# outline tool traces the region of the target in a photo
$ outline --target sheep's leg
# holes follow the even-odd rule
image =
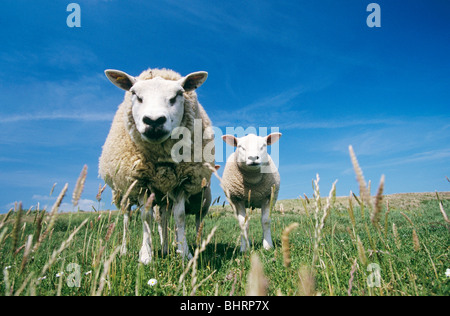
[[[164,205],[159,208],[160,213],[160,221],[158,224],[158,228],[162,250],[162,255],[167,255],[168,251],[168,221],[170,214],[168,210],[166,209],[167,207],[166,205]]]
[[[141,249],[139,253],[139,261],[144,264],[146,265],[150,263],[152,259],[152,251],[151,247],[152,243],[151,235],[151,231],[150,226],[151,228],[152,211],[147,211],[143,208],[141,211],[141,217],[143,224],[143,241]]]
[[[246,215],[246,210],[244,202],[239,202],[234,206],[236,214],[241,230],[241,252],[246,252],[250,247],[248,235],[249,226],[248,219]]]
[[[271,230],[270,226],[271,222],[270,217],[270,203],[269,201],[265,201],[262,206],[261,208],[262,218],[261,216],[261,221],[263,233],[263,245],[264,249],[269,250],[273,248],[273,244],[271,234]]]
[[[124,222],[123,237],[122,244],[120,252],[121,255],[125,255],[127,252],[127,246],[126,244],[127,234],[129,223],[129,214],[131,209],[129,208],[125,211],[124,215],[123,224]]]
[[[176,235],[178,248],[177,252],[179,252],[183,258],[191,259],[192,255],[189,253],[189,249],[187,244],[185,232],[185,199],[183,195],[182,195],[177,198],[174,204],[173,208],[174,216],[176,227]]]
[[[162,255],[167,255],[168,253],[168,220],[170,216],[169,208],[169,204],[162,204],[159,208],[159,213],[158,230],[160,238],[160,240]]]

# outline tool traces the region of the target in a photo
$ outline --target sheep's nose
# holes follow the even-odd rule
[[[160,126],[164,124],[167,120],[168,119],[164,116],[161,116],[156,118],[152,118],[147,116],[144,116],[143,119],[143,123],[149,126],[154,127]]]
[[[252,161],[253,162],[258,161],[259,160],[259,156],[248,156],[248,160]]]

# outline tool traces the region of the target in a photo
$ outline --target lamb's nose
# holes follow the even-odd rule
[[[154,127],[163,125],[167,120],[168,119],[164,116],[161,116],[156,118],[152,118],[147,116],[144,116],[143,119],[143,123],[149,126],[150,126]]]
[[[248,159],[253,162],[257,161],[258,159],[259,161],[259,156],[248,156]]]

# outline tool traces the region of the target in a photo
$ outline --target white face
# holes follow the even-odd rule
[[[192,73],[176,81],[168,80],[158,77],[147,80],[140,80],[122,71],[116,70],[105,70],[105,74],[112,83],[123,90],[128,91],[132,94],[132,113],[135,123],[135,125],[143,140],[152,143],[161,143],[170,137],[173,130],[181,124],[184,113],[184,92],[188,92],[193,91],[202,85],[207,78],[208,74],[202,71]]]
[[[132,93],[132,112],[136,127],[144,140],[153,143],[160,143],[169,138],[174,128],[179,126],[182,120],[184,112],[184,90],[179,81],[165,80],[159,77],[153,79],[140,81],[135,83],[129,91]]]
[[[247,169],[252,170],[261,170],[261,165],[268,162],[267,141],[265,137],[260,137],[253,134],[250,134],[246,136],[241,138],[237,138],[237,142],[236,159],[239,164]]]

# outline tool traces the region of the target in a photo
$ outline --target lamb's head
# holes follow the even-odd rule
[[[192,73],[178,80],[168,80],[158,77],[146,80],[140,80],[136,77],[131,76],[124,72],[116,70],[106,70],[105,73],[109,80],[118,87],[131,93],[132,107],[132,113],[137,131],[140,133],[143,140],[152,143],[161,143],[168,139],[175,128],[180,126],[184,113],[184,109],[185,93],[195,90],[204,83],[207,77],[207,72],[198,72]]]
[[[258,136],[254,134],[249,134],[241,138],[237,138],[232,135],[225,135],[221,137],[226,143],[237,148],[235,154],[235,158],[240,168],[250,171],[260,171],[262,166],[268,163],[269,157],[267,150],[267,146],[271,145],[278,141],[282,134],[280,133],[273,133],[265,137]]]

